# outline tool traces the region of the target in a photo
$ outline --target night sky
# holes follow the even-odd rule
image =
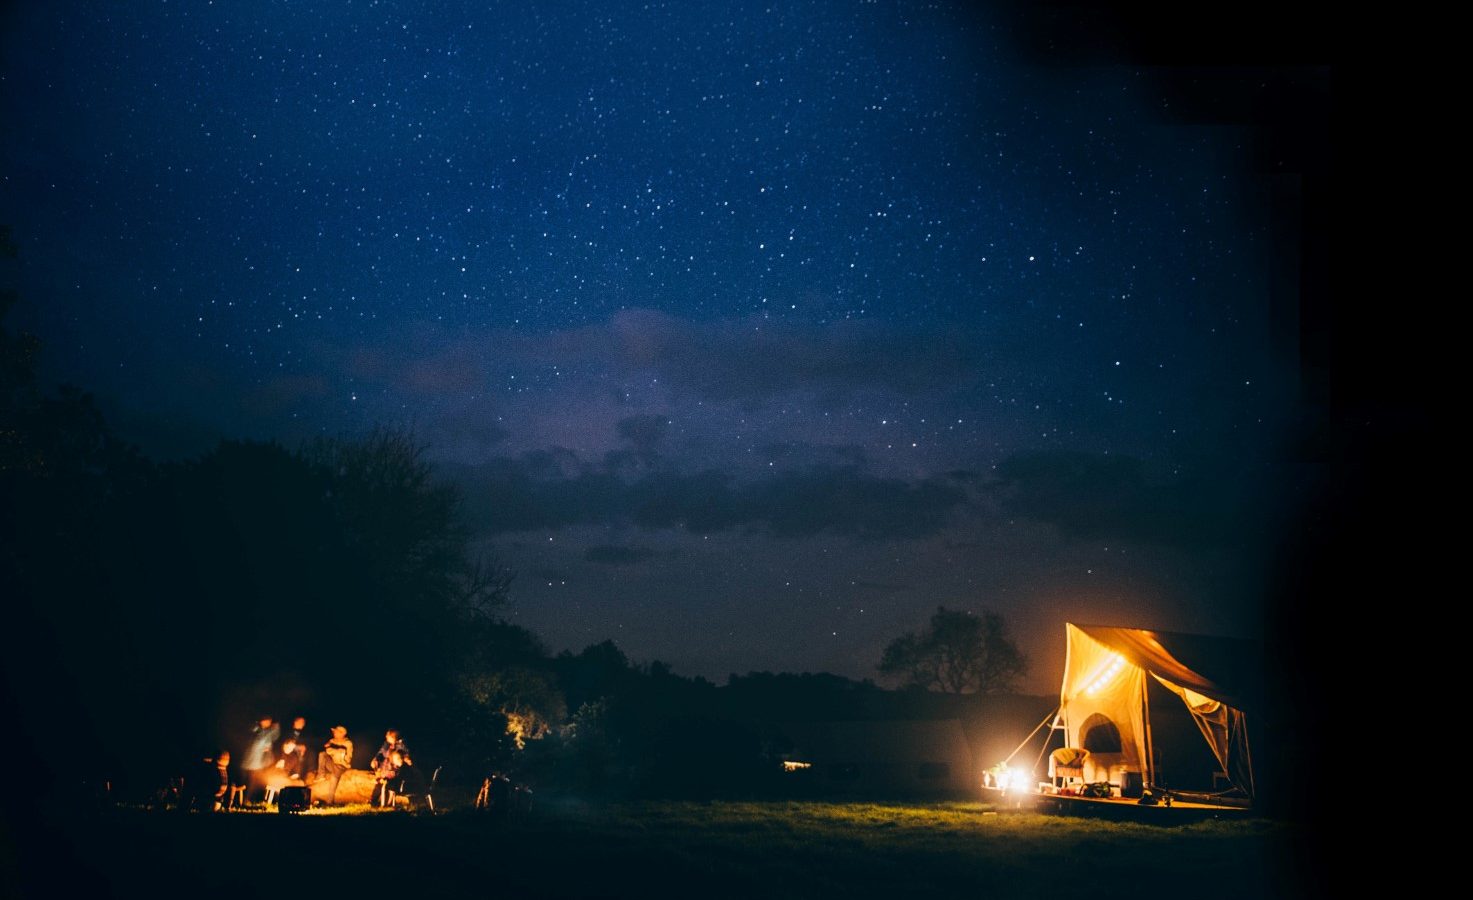
[[[156,459],[190,457],[225,436],[281,440],[364,433],[376,424],[413,428],[442,474],[460,484],[477,537],[516,573],[509,615],[561,650],[612,638],[632,657],[715,679],[764,668],[873,677],[884,644],[943,606],[1005,613],[1034,663],[1027,687],[1050,692],[1060,677],[1065,620],[1260,637],[1290,430],[1299,411],[1296,357],[1273,275],[1297,252],[1276,226],[1250,128],[1174,117],[1161,73],[1130,65],[1040,66],[1022,50],[1014,16],[946,3],[802,2],[757,6],[696,3],[190,2],[52,3],[7,8],[0,33],[0,222],[12,226],[21,257],[7,267],[22,296],[12,321],[43,339],[42,374],[93,391],[116,429]]]

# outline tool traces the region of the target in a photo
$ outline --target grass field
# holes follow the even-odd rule
[[[275,896],[299,898],[323,893],[350,899],[388,893],[395,897],[772,897],[776,898],[965,897],[972,898],[1059,897],[1286,897],[1303,895],[1288,871],[1301,839],[1293,826],[1262,820],[1205,823],[1169,828],[996,812],[978,803],[894,804],[801,802],[692,802],[594,803],[541,801],[532,815],[517,823],[496,822],[467,810],[431,815],[363,810],[363,815],[189,814],[120,809],[79,817],[67,827],[69,846],[55,864],[57,877],[79,880],[90,896]]]

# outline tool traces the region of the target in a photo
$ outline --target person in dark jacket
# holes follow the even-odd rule
[[[409,796],[416,805],[425,803],[430,786],[428,779],[406,755],[396,750],[390,752],[389,763],[396,767],[394,775],[389,783],[395,794]]]
[[[287,732],[278,749],[276,767],[284,772],[292,782],[305,782],[310,769],[308,762],[306,727],[306,718],[298,716],[293,721],[292,726]]]
[[[391,752],[397,751],[408,759],[410,755],[407,746],[401,738],[399,730],[392,728],[386,731],[384,741],[371,761],[370,768],[376,771],[387,761]]]
[[[216,756],[202,759],[186,778],[185,787],[187,802],[180,805],[201,812],[223,811],[231,781],[231,755],[229,750],[220,750]]]

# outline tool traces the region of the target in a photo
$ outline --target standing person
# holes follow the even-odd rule
[[[318,779],[328,779],[333,783],[328,802],[334,802],[337,784],[343,773],[351,769],[353,753],[353,743],[347,736],[346,726],[338,725],[331,729],[331,736],[318,755],[317,772]]]
[[[491,813],[498,818],[506,818],[510,815],[513,790],[513,785],[507,776],[499,772],[494,772],[491,777],[489,788],[488,807]]]
[[[230,766],[231,756],[229,749],[221,749],[215,757],[201,759],[187,778],[185,785],[185,796],[181,799],[183,807],[201,812],[218,812],[223,810],[231,780]]]
[[[257,790],[264,787],[263,772],[271,767],[275,759],[274,748],[280,733],[280,727],[271,716],[262,716],[252,730],[252,736],[240,765],[244,774],[247,799],[251,801]]]
[[[215,812],[223,811],[230,781],[231,752],[227,749],[221,749],[214,762],[214,771],[208,782],[213,790],[211,810]]]

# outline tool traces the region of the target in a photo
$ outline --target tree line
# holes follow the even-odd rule
[[[226,440],[195,459],[154,462],[115,435],[89,395],[71,386],[47,393],[36,381],[37,339],[4,327],[15,295],[0,295],[0,585],[10,646],[4,658],[6,719],[21,736],[12,748],[12,764],[39,775],[32,788],[43,793],[101,779],[142,790],[236,738],[259,715],[305,715],[320,729],[343,721],[366,735],[391,724],[414,736],[416,751],[476,780],[492,770],[512,770],[541,785],[583,791],[712,794],[766,790],[788,745],[774,723],[805,718],[904,718],[906,704],[872,683],[825,675],[733,675],[725,687],[675,674],[663,663],[634,664],[610,641],[554,655],[530,632],[502,618],[513,576],[495,559],[474,554],[454,487],[439,482],[412,433],[383,428],[357,439],[319,439],[293,449],[272,442]],[[886,650],[879,670],[919,690],[992,691],[1010,688],[1025,666],[1000,619],[940,609],[924,631],[902,636]]]

